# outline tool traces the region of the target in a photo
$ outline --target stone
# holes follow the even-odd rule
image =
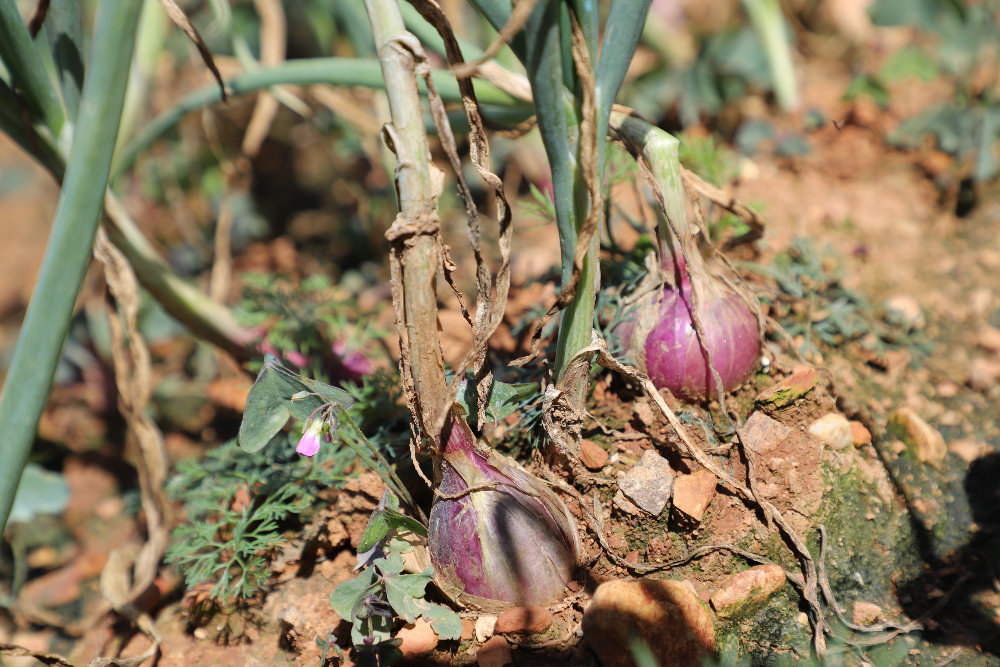
[[[481,643],[486,642],[489,638],[493,636],[498,617],[494,615],[485,615],[480,617],[476,620],[475,627],[475,633],[477,641]]]
[[[481,646],[476,653],[477,663],[480,667],[502,667],[512,663],[512,659],[511,650],[506,639],[498,634]]]
[[[475,633],[476,623],[470,619],[464,618],[462,620],[462,632],[460,638],[461,642],[469,641],[475,637]]]
[[[948,443],[948,450],[957,456],[966,463],[970,463],[992,451],[990,447],[981,441],[973,439],[960,439]]]
[[[670,499],[673,490],[674,474],[668,462],[653,450],[646,450],[639,462],[628,471],[617,483],[620,490],[633,502],[642,509],[654,515],[659,515]]]
[[[634,413],[645,426],[652,426],[655,421],[655,417],[649,403],[641,401],[635,401],[633,408]]]
[[[761,604],[784,586],[785,575],[781,567],[775,564],[767,564],[754,567],[734,575],[718,587],[711,597],[711,604],[720,618],[728,618],[742,613]]]
[[[757,453],[764,453],[775,447],[792,433],[793,430],[761,412],[754,412],[746,421],[739,431],[743,443]]]
[[[625,513],[630,515],[637,516],[642,515],[643,511],[622,493],[621,489],[617,489],[613,497],[612,502],[619,509]]]
[[[978,358],[974,358],[971,363],[969,374],[967,382],[969,387],[977,391],[986,392],[993,388],[1000,379],[1000,361],[990,359]]]
[[[862,447],[871,444],[872,440],[872,436],[868,429],[860,422],[856,421],[851,421],[849,422],[851,430],[852,442],[856,447]]]
[[[977,342],[979,346],[991,352],[1000,352],[1000,329],[989,325],[984,325],[977,334]]]
[[[858,625],[867,626],[878,622],[882,616],[882,611],[880,607],[874,604],[862,601],[858,601],[853,604],[852,617],[853,623]]]
[[[715,495],[717,483],[715,475],[706,470],[700,470],[691,474],[678,476],[674,483],[673,509],[675,513],[679,513],[684,516],[677,518],[700,522]]]
[[[630,581],[617,580],[603,583],[596,590],[594,596],[583,617],[582,626],[584,637],[598,656],[603,667],[634,667],[629,648],[629,639],[635,633],[647,643],[659,667],[689,667],[715,657],[716,648],[715,631],[711,613],[690,588],[680,581],[644,578]]]
[[[403,655],[402,662],[412,662],[428,654],[435,649],[438,643],[438,638],[430,624],[422,618],[418,618],[415,622],[406,624],[396,633],[396,638],[402,640],[399,649]]]
[[[911,330],[919,330],[924,328],[926,324],[926,320],[919,302],[912,295],[897,295],[887,300],[886,307],[896,322],[903,325]]]
[[[947,449],[942,435],[925,421],[911,408],[905,407],[896,410],[891,414],[888,423],[888,430],[905,444],[908,450],[918,461],[936,466],[942,463],[947,455]]]
[[[588,469],[595,470],[600,470],[608,463],[609,457],[608,452],[597,444],[590,440],[584,439],[581,443],[581,461]]]
[[[552,614],[547,608],[539,606],[524,606],[506,610],[498,618],[496,623],[495,632],[506,634],[538,634],[544,632],[553,622]]]
[[[780,408],[805,395],[814,389],[818,378],[817,372],[811,368],[798,372],[766,390],[757,396],[756,403],[767,403]]]
[[[850,423],[844,415],[835,412],[827,414],[813,422],[808,429],[809,433],[815,436],[826,446],[833,450],[842,450],[852,445],[853,437]]]

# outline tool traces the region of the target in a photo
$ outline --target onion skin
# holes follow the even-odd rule
[[[579,544],[575,522],[562,502],[547,486],[518,467],[514,462],[491,451],[481,451],[464,419],[453,417],[441,466],[442,478],[438,489],[445,495],[457,494],[469,488],[495,482],[496,489],[473,491],[453,499],[436,497],[430,514],[428,544],[437,577],[445,580],[453,589],[465,591],[458,598],[459,602],[499,602],[503,606],[545,605],[561,597],[565,587],[573,578],[579,552]]]
[[[670,263],[679,286],[667,286],[648,295],[633,305],[624,322],[616,330],[627,351],[630,362],[646,373],[657,388],[666,388],[679,398],[691,401],[704,401],[715,397],[718,391],[707,362],[707,358],[694,326],[692,315],[692,288],[681,259],[676,268]],[[756,315],[730,287],[705,271],[699,283],[698,296],[698,313],[713,366],[720,376],[723,392],[728,393],[740,388],[753,374],[759,363],[761,351],[761,337]]]

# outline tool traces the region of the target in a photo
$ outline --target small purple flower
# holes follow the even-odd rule
[[[317,454],[321,445],[321,437],[324,424],[322,420],[315,420],[308,423],[296,448],[296,452],[302,455],[310,458]]]

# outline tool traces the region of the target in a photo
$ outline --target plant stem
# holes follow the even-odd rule
[[[0,458],[5,462],[0,477],[0,524],[5,525],[23,468],[31,448],[69,325],[78,291],[88,264],[102,205],[124,98],[141,0],[101,0],[97,8],[91,58],[92,66],[85,79],[75,135],[47,249],[0,398],[0,426],[3,436],[0,446]]]
[[[282,84],[301,85],[324,83],[340,86],[359,86],[380,89],[386,86],[377,63],[370,60],[337,57],[292,60],[275,67],[262,67],[251,72],[245,72],[226,82],[234,97]],[[188,112],[221,102],[221,94],[217,85],[210,84],[189,94],[150,121],[120,152],[113,167],[111,181],[113,182],[133,165],[138,155],[178,122]],[[523,104],[487,82],[474,81],[477,95],[481,103],[508,106],[518,106]],[[456,80],[447,70],[434,70],[432,74],[435,85],[445,101],[460,102],[461,98]]]
[[[796,80],[787,31],[779,0],[743,0],[744,7],[763,44],[775,94],[780,107],[787,112],[795,111],[799,103]]]
[[[444,404],[447,393],[443,355],[438,335],[436,280],[441,261],[437,227],[437,204],[430,173],[430,155],[423,118],[424,114],[415,72],[416,60],[414,49],[420,49],[419,43],[406,29],[396,0],[365,0],[385,83],[392,121],[388,132],[397,158],[395,171],[400,213],[392,227],[394,262],[398,262],[403,284],[394,284],[394,299],[401,299],[412,382],[415,394],[414,418],[426,436],[437,438],[440,434],[427,432],[438,423],[442,410],[450,408]],[[396,306],[398,315],[401,307],[397,300]]]

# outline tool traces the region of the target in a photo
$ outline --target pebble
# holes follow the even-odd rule
[[[896,317],[898,322],[906,326],[911,330],[919,330],[924,328],[926,324],[926,320],[919,302],[912,295],[897,295],[887,300],[886,305],[887,309]]]
[[[711,604],[719,617],[726,618],[739,614],[754,606],[761,604],[784,586],[785,575],[781,567],[775,564],[767,564],[754,567],[734,575],[727,581],[719,586],[711,598]]]
[[[402,662],[410,662],[428,654],[435,649],[438,643],[438,638],[430,624],[422,618],[418,618],[414,623],[405,625],[398,631],[396,638],[402,640],[399,649],[403,655]]]
[[[988,445],[980,441],[972,439],[961,439],[950,442],[947,449],[965,462],[970,463],[991,451]]]
[[[854,624],[866,626],[875,623],[881,619],[882,615],[882,611],[880,607],[874,604],[862,601],[858,601],[853,604],[852,618]]]
[[[740,435],[744,443],[754,451],[758,453],[763,453],[772,449],[792,433],[792,429],[761,412],[754,412],[740,429]]]
[[[834,412],[825,415],[812,423],[808,429],[809,433],[815,436],[826,446],[833,450],[842,450],[852,445],[853,439],[852,429],[850,423],[844,415]]]
[[[493,636],[498,619],[498,617],[493,615],[480,616],[476,621],[475,626],[475,632],[477,641],[483,643]]]
[[[852,443],[857,447],[862,447],[871,444],[872,440],[872,436],[868,429],[860,422],[856,421],[849,421],[852,439]]]
[[[475,631],[476,623],[470,619],[462,618],[462,632],[460,637],[460,641],[464,642],[472,639],[475,635]]]
[[[502,667],[512,663],[512,656],[510,647],[507,641],[504,637],[497,635],[492,638],[480,647],[476,654],[477,662],[480,667]]]
[[[888,430],[906,444],[908,450],[921,462],[937,465],[944,461],[947,455],[947,449],[942,435],[921,418],[910,408],[904,407],[896,410],[890,416],[888,424]]]
[[[590,440],[584,439],[581,443],[581,461],[588,469],[595,470],[600,470],[609,462],[609,456],[608,452],[597,444]]]
[[[770,403],[777,407],[782,407],[811,391],[815,386],[818,378],[817,373],[814,369],[810,368],[798,372],[766,390],[757,396],[756,401],[760,403]]]
[[[688,475],[678,476],[674,484],[673,507],[675,512],[679,512],[686,519],[700,522],[716,493],[717,480],[714,474],[706,470],[700,470]]]
[[[604,667],[634,667],[628,646],[630,634],[637,633],[647,643],[659,667],[689,667],[715,655],[716,647],[714,624],[710,613],[688,586],[678,581],[643,578],[638,580],[605,582],[598,587],[583,617],[582,626],[585,638],[596,653]]]
[[[651,426],[655,421],[655,417],[648,402],[636,401],[633,408],[634,413],[644,425]]]
[[[984,392],[989,391],[997,382],[1000,377],[1000,361],[990,359],[976,358],[972,360],[967,383],[973,390]]]
[[[991,352],[1000,352],[1000,329],[989,325],[984,325],[980,330],[977,336],[977,342],[979,346]]]
[[[653,450],[646,450],[639,462],[624,475],[617,483],[620,490],[637,506],[653,515],[659,515],[670,499],[673,490],[674,480],[674,474],[668,462]]]
[[[509,609],[503,612],[496,621],[495,632],[506,634],[522,633],[527,634],[538,634],[543,632],[552,624],[553,618],[552,614],[547,608],[539,606],[525,606]]]

